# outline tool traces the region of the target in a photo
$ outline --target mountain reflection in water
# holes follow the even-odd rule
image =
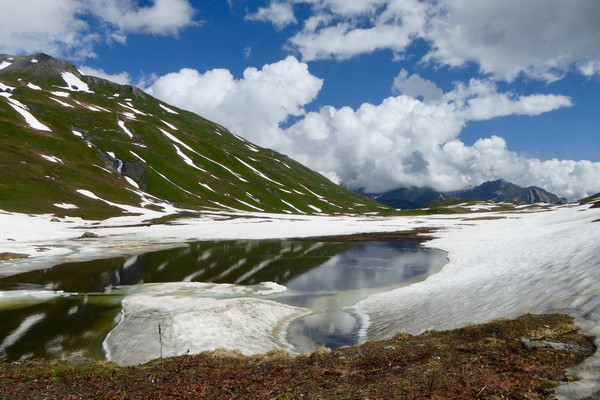
[[[122,257],[59,265],[49,269],[33,271],[0,279],[0,360],[16,360],[29,357],[60,358],[76,356],[103,358],[102,340],[114,326],[120,311],[120,301],[133,286],[145,283],[176,282],[206,282],[250,285],[270,281],[286,286],[288,290],[281,294],[269,296],[271,300],[312,309],[315,313],[291,323],[288,340],[300,350],[307,350],[319,345],[335,346],[354,343],[359,326],[356,317],[342,310],[369,295],[423,279],[440,268],[446,261],[446,254],[439,250],[424,248],[415,242],[322,242],[280,240],[194,242],[185,247],[153,252],[127,258]]]

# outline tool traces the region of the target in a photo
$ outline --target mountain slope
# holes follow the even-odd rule
[[[499,180],[486,182],[478,186],[471,188],[462,190],[447,192],[439,192],[429,188],[402,188],[379,194],[365,194],[375,199],[384,204],[397,208],[420,208],[433,201],[474,200],[480,200],[500,202],[507,201],[512,201],[531,204],[540,202],[557,204],[566,202],[566,200],[561,198],[556,195],[536,186],[522,187],[501,179]]]
[[[0,55],[0,210],[35,213],[52,213],[90,218],[102,218],[138,211],[127,206],[161,210],[175,207],[196,210],[233,210],[296,213],[361,213],[387,210],[385,206],[335,185],[325,178],[283,155],[268,149],[261,148],[194,114],[165,104],[134,87],[119,85],[100,78],[84,76],[71,64],[42,54],[19,57]]]
[[[540,202],[549,203],[560,203],[565,201],[556,195],[536,186],[522,187],[501,179],[499,180],[486,182],[474,188],[458,191],[451,192],[449,193],[459,199],[473,199],[499,201],[514,201],[531,204]]]

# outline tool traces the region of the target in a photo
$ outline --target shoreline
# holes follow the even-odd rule
[[[399,331],[418,332],[433,329],[447,329],[502,317],[514,317],[523,312],[565,312],[574,317],[585,333],[596,337],[596,345],[600,344],[600,307],[595,311],[593,297],[600,292],[600,279],[592,276],[600,263],[600,242],[594,239],[600,236],[600,210],[578,205],[566,205],[537,212],[525,211],[405,217],[343,216],[295,216],[252,214],[205,215],[191,220],[178,220],[167,225],[139,226],[144,217],[114,219],[101,222],[77,221],[51,222],[52,216],[23,217],[0,213],[0,225],[13,227],[15,220],[30,220],[30,228],[39,225],[32,240],[24,240],[28,232],[20,230],[10,242],[6,233],[1,233],[0,243],[9,243],[9,252],[18,253],[20,249],[31,255],[30,259],[0,263],[0,276],[12,271],[23,271],[24,265],[48,265],[67,257],[72,260],[135,254],[152,249],[174,247],[193,241],[224,239],[280,239],[346,235],[361,233],[386,233],[435,229],[434,238],[424,245],[447,251],[450,262],[423,282],[396,290],[371,296],[355,306],[367,316],[363,336],[368,339],[378,339]],[[600,356],[596,354],[574,369],[584,380],[559,387],[558,393],[569,398],[582,398],[599,393]],[[92,226],[100,237],[95,239],[76,239]],[[388,320],[388,329],[380,325],[382,320]],[[59,227],[47,235],[50,226]],[[13,224],[4,225],[12,217]],[[37,252],[41,248],[48,248],[46,252]]]

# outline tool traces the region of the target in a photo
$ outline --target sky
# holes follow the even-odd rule
[[[137,86],[165,102],[189,110],[218,123],[254,143],[280,151],[350,189],[376,193],[409,186],[428,187],[448,191],[477,185],[489,180],[502,179],[524,186],[537,185],[572,200],[600,192],[600,2],[593,0],[66,0],[0,0],[0,53],[22,55],[42,52],[74,62],[82,72]]]

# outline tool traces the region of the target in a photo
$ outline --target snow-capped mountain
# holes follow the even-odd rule
[[[100,78],[82,75],[71,63],[43,54],[29,56],[0,55],[0,210],[33,213],[51,213],[89,218],[101,218],[135,212],[141,207],[151,210],[184,209],[195,210],[268,212],[306,214],[362,213],[387,210],[383,205],[339,187],[320,175],[281,154],[255,145],[231,133],[225,128],[192,113],[169,106],[135,87],[120,85]]]

